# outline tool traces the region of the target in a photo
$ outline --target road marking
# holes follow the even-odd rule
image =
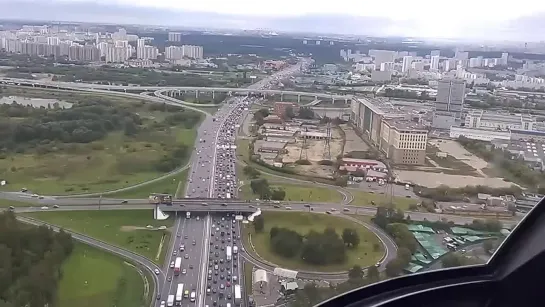
[[[176,232],[175,232],[173,237],[174,241],[169,251],[171,253],[164,258],[168,257],[169,260],[173,253],[173,252],[176,247],[175,245],[176,241],[177,235],[179,232],[180,226],[182,226],[182,234],[185,228],[185,220],[180,217],[176,217],[178,222],[178,224],[176,228]],[[164,284],[165,282],[166,284],[166,279],[168,275],[169,265],[170,265],[170,261],[166,261],[167,265]],[[169,295],[172,291],[172,286],[174,283],[174,279],[173,277],[171,281],[169,284],[169,289],[168,293]]]
[[[205,294],[206,282],[207,280],[205,276],[206,274],[206,268],[209,260],[208,255],[208,251],[210,236],[210,219],[212,218],[208,214],[205,219],[203,234],[203,239],[204,237],[203,244],[202,253],[200,259],[203,260],[201,264],[201,270],[199,275],[198,302],[198,307],[202,307],[205,302]]]

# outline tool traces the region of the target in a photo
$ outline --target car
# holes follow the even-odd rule
[[[158,294],[157,293],[156,300],[160,300],[161,296],[162,295]]]
[[[160,303],[160,307],[165,307],[166,303],[165,301],[161,301]]]
[[[172,277],[170,275],[167,279],[168,282],[172,281]]]
[[[171,261],[170,266],[170,268],[174,268],[175,264],[175,262],[173,261]]]
[[[184,257],[185,259],[189,259],[189,255],[187,254],[185,254]]]
[[[187,270],[185,268],[183,269],[182,270],[182,274],[185,274],[183,275],[187,274]]]
[[[225,285],[224,284],[220,284],[220,289],[225,289]]]
[[[227,287],[230,287],[231,285],[230,281],[229,283],[228,281],[226,284]]]
[[[183,251],[181,252],[185,251],[185,245],[182,244],[180,247],[180,251]]]
[[[191,263],[189,266],[190,269],[193,269],[194,267]]]
[[[53,205],[53,208],[59,208],[61,206],[57,205]]]
[[[155,269],[154,272],[157,276],[158,275],[160,274],[160,271],[157,269]]]
[[[177,255],[177,251],[175,249],[173,252],[173,256],[176,256]]]
[[[126,200],[124,200],[120,203],[122,204],[126,204],[129,202]]]
[[[46,210],[50,208],[47,206],[42,206],[41,208],[42,210]]]

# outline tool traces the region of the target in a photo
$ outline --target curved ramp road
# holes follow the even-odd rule
[[[153,292],[151,292],[151,306],[155,305],[155,298],[158,291],[163,285],[163,274],[157,265],[146,258],[135,253],[99,240],[94,239],[85,235],[67,230],[63,230],[71,235],[74,239],[94,247],[104,250],[122,257],[142,267],[147,270],[153,278]],[[24,223],[37,226],[46,225],[55,231],[59,231],[61,229],[54,225],[45,223],[31,218],[17,216],[17,220]],[[155,270],[159,270],[160,274],[159,275],[155,274]]]

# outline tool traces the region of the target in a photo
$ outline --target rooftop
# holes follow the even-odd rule
[[[419,123],[409,120],[401,118],[389,118],[391,119],[386,119],[383,121],[391,127],[396,129],[397,130],[418,130],[422,131],[427,129],[426,128],[425,126]]]

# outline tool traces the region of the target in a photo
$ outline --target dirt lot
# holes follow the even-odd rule
[[[317,162],[328,158],[324,156],[325,140],[307,140],[305,145],[306,151],[306,157],[309,161],[313,162]],[[285,148],[287,149],[288,153],[283,155],[283,163],[293,163],[300,159],[301,154],[301,147],[303,140],[298,138],[297,143],[293,144],[287,144]],[[332,129],[332,138],[330,142],[330,148],[331,156],[330,160],[334,160],[337,156],[341,154],[342,148],[342,138],[340,132],[336,129]],[[305,159],[305,151],[303,151],[303,155],[301,159]]]
[[[365,151],[369,150],[369,148],[367,144],[357,135],[352,127],[348,125],[340,125],[341,128],[344,132],[346,136],[346,141],[344,149],[344,154],[355,151]]]
[[[396,170],[395,173],[400,180],[410,182],[427,187],[436,187],[442,184],[444,184],[454,188],[459,187],[464,187],[468,185],[472,186],[477,185],[483,185],[496,188],[499,187],[509,187],[514,184],[511,182],[507,182],[500,178],[492,178],[478,177],[458,175],[454,175],[439,173],[419,171],[414,171]]]
[[[452,156],[458,160],[460,160],[474,168],[480,170],[487,167],[489,163],[474,155],[469,152],[458,143],[456,141],[444,140],[440,141],[442,142],[437,142],[437,140],[433,140],[429,142],[437,147],[438,147],[440,151],[445,152]]]

